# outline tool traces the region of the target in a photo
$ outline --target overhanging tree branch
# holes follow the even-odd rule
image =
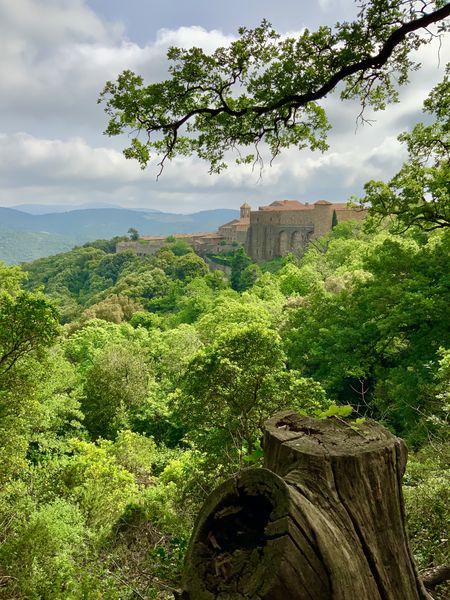
[[[211,171],[217,172],[226,166],[224,159],[225,153],[238,147],[255,146],[262,140],[267,143],[273,157],[290,145],[324,150],[329,126],[325,113],[317,103],[343,83],[342,99],[359,97],[363,107],[370,105],[379,110],[397,98],[395,75],[399,84],[406,83],[409,71],[414,66],[408,57],[411,51],[428,42],[434,35],[427,28],[439,22],[441,31],[446,30],[443,20],[450,16],[450,3],[427,1],[420,6],[413,0],[372,0],[363,4],[357,19],[350,23],[338,23],[334,29],[322,27],[316,32],[306,31],[296,39],[282,39],[266,21],[254,30],[242,29],[240,38],[226,48],[219,48],[210,56],[197,47],[187,50],[172,48],[169,52],[171,80],[144,86],[142,78],[129,71],[122,73],[115,84],[108,81],[98,101],[106,101],[105,111],[110,118],[106,133],[111,136],[134,130],[148,134],[144,142],[136,134],[124,154],[129,158],[136,158],[144,168],[153,154],[161,157],[160,165],[176,155],[195,154],[211,162]],[[252,162],[255,155],[250,154],[237,161]]]
[[[396,30],[389,36],[381,50],[374,56],[370,56],[354,64],[342,68],[336,73],[323,85],[319,89],[303,94],[295,94],[284,97],[275,103],[264,106],[253,106],[239,110],[231,110],[221,96],[222,106],[215,108],[204,108],[194,109],[178,121],[170,125],[161,126],[161,130],[173,127],[179,128],[188,120],[198,114],[207,114],[213,117],[223,113],[236,117],[240,117],[250,112],[260,115],[272,112],[284,106],[299,107],[323,98],[329,93],[341,82],[349,76],[372,69],[380,69],[389,59],[396,47],[405,40],[408,34],[442,20],[450,15],[450,3],[444,7],[431,13],[407,23]]]

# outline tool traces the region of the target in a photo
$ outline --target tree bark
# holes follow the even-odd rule
[[[378,424],[366,421],[357,431],[343,420],[336,418],[317,420],[290,412],[276,415],[266,423],[264,441],[265,469],[248,469],[220,486],[206,501],[199,515],[187,553],[181,598],[192,600],[423,600],[430,598],[419,577],[407,541],[401,485],[407,455],[404,443]]]
[[[427,590],[432,590],[437,587],[437,586],[450,580],[450,564],[447,564],[429,568],[425,570],[420,573],[422,580]]]

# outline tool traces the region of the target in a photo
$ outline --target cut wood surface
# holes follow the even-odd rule
[[[207,500],[200,513],[187,553],[182,598],[193,600],[423,600],[430,598],[420,580],[410,552],[405,531],[401,481],[406,462],[406,449],[403,442],[378,424],[368,421],[355,430],[347,422],[337,418],[317,420],[290,412],[276,415],[266,423],[264,442],[265,469],[248,469],[220,486]]]

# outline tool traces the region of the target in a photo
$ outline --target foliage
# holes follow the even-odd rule
[[[202,277],[208,273],[208,268],[204,260],[192,252],[179,256],[174,265],[174,274],[178,279],[185,280],[191,280],[197,277]]]
[[[98,353],[93,360],[92,366],[87,370],[82,405],[85,416],[86,427],[95,439],[100,436],[106,438],[115,437],[116,433],[128,425],[129,411],[135,405],[141,404],[146,397],[148,386],[148,371],[145,363],[139,355],[138,349],[128,345],[109,345],[106,349]]]
[[[300,377],[298,373],[285,370],[285,358],[278,335],[273,331],[258,325],[248,325],[240,328],[231,328],[199,352],[191,361],[174,400],[178,417],[188,430],[187,436],[203,451],[213,447],[216,459],[228,464],[227,469],[233,469],[242,456],[253,452],[257,439],[261,435],[263,422],[273,413],[284,408],[308,410],[326,405],[325,395],[320,385],[315,382]]]
[[[92,305],[83,312],[80,318],[81,323],[94,319],[103,319],[103,320],[115,323],[120,323],[125,320],[129,322],[135,313],[142,309],[141,305],[131,299],[127,295],[113,294],[110,295],[104,300]]]
[[[364,205],[368,205],[371,218],[367,225],[374,227],[385,219],[390,219],[392,231],[400,232],[415,227],[428,231],[450,226],[450,204],[448,183],[450,174],[449,155],[450,134],[449,119],[450,87],[449,76],[450,64],[443,82],[435,87],[425,102],[424,110],[434,116],[435,121],[429,125],[418,123],[410,133],[406,132],[399,137],[400,141],[406,145],[408,152],[408,159],[397,174],[387,183],[380,181],[370,181],[365,186],[366,196],[360,201]]]
[[[166,247],[177,256],[182,256],[189,253],[192,253],[193,251],[192,247],[183,239],[176,239],[172,235],[173,239],[167,238],[167,242]]]
[[[233,289],[237,291],[243,291],[249,287],[251,287],[252,281],[246,281],[243,275],[244,271],[252,264],[251,258],[247,255],[243,249],[238,250],[232,258],[231,263],[231,275],[230,282]]]
[[[130,227],[127,232],[129,235],[129,239],[133,241],[137,241],[140,239],[140,235],[137,229],[132,227]]]
[[[190,49],[170,48],[168,53],[170,80],[144,86],[142,77],[126,69],[114,82],[107,82],[99,100],[104,102],[109,119],[106,133],[111,136],[130,131],[132,141],[124,153],[127,158],[135,158],[144,168],[155,154],[161,158],[161,169],[165,159],[178,155],[195,154],[210,162],[212,172],[218,172],[226,166],[225,156],[238,147],[254,146],[256,151],[239,157],[238,162],[251,162],[261,160],[258,146],[262,140],[267,144],[273,157],[290,145],[322,150],[326,148],[325,136],[329,126],[325,112],[318,102],[340,85],[340,99],[360,98],[363,108],[369,105],[382,110],[387,103],[398,100],[397,84],[407,83],[409,69],[414,68],[409,53],[432,39],[426,28],[450,15],[450,6],[429,0],[419,5],[412,0],[373,0],[361,3],[359,15],[353,22],[337,23],[334,28],[323,26],[316,31],[304,30],[297,38],[280,36],[266,21],[253,30],[241,28],[239,38],[226,47],[218,48],[211,55],[196,47]]]
[[[50,600],[56,600],[62,597],[75,598],[77,585],[76,581],[79,569],[79,562],[83,555],[83,545],[85,534],[85,526],[83,516],[78,508],[66,500],[58,499],[44,505],[33,511],[26,522],[16,522],[7,543],[0,548],[0,561],[10,573],[14,573],[9,591],[17,594],[21,597],[36,600],[43,598]]]
[[[266,302],[262,301],[256,296],[248,294],[238,295],[234,293],[224,293],[217,298],[210,311],[200,317],[196,324],[196,327],[200,334],[202,340],[210,342],[234,326],[245,326],[249,323],[270,327],[272,326],[274,320],[274,316]]]
[[[32,463],[44,462],[63,453],[70,452],[71,442],[74,437],[84,438],[86,434],[83,426],[84,416],[80,406],[82,388],[76,368],[66,359],[60,346],[52,348],[45,360],[33,365],[33,375],[37,380],[35,387],[34,397],[36,402],[35,414],[31,424],[27,456]]]
[[[365,244],[365,257],[360,268],[348,274],[335,263],[335,270],[341,273],[341,284],[328,291],[325,286],[314,289],[292,308],[285,331],[290,362],[294,366],[302,366],[306,373],[322,382],[331,396],[345,403],[351,402],[357,412],[383,419],[413,443],[419,443],[434,426],[428,417],[436,413],[435,391],[426,392],[433,383],[438,363],[438,351],[441,344],[448,345],[448,278],[445,258],[448,254],[449,235],[443,232],[429,237],[426,243],[416,241],[412,237],[400,239],[381,234],[371,242]],[[327,252],[317,259],[326,263],[322,269],[327,284]],[[334,263],[336,241],[329,248]],[[348,264],[349,257],[347,252],[340,260]],[[347,245],[345,240],[340,240],[339,244]]]
[[[18,267],[8,267],[1,262],[0,263],[0,291],[5,292],[12,296],[16,296],[19,292],[21,288],[21,284],[26,280],[26,274]]]
[[[443,564],[447,561],[450,549],[450,541],[448,537],[448,524],[450,517],[450,477],[448,447],[441,444],[437,446],[427,446],[419,453],[410,459],[405,476],[404,492],[408,527],[412,543],[412,549],[416,560],[422,569]]]
[[[134,328],[141,327],[149,330],[158,327],[160,324],[160,318],[155,314],[144,311],[140,311],[138,310],[132,315],[129,322]]]
[[[363,415],[376,416],[419,448],[430,438],[444,447],[448,415],[448,355],[447,274],[448,236],[444,231],[395,237],[386,232],[366,233],[356,224],[344,223],[310,246],[302,257],[288,257],[261,272],[251,264],[240,271],[249,274],[245,291],[234,291],[221,273],[212,275],[192,252],[178,255],[166,248],[153,257],[116,256],[97,246],[78,249],[59,257],[27,266],[28,283],[17,268],[3,268],[3,347],[10,348],[10,314],[16,314],[17,330],[38,337],[1,377],[0,466],[0,579],[8,597],[53,598],[94,598],[171,597],[166,588],[177,588],[187,541],[200,504],[220,480],[241,468],[260,464],[262,454],[259,442],[263,420],[279,409],[289,408],[319,416],[347,414],[351,403],[356,420],[347,421],[356,431]],[[444,473],[422,457],[412,464],[405,494],[413,547],[421,566],[442,560]],[[30,291],[40,282],[57,301],[65,315],[75,315],[58,340],[57,313],[43,294]]]
[[[41,294],[34,294],[26,292],[20,292],[15,298],[4,291],[0,296],[0,380],[20,361],[31,355],[35,355],[51,344],[56,338],[59,332],[57,320],[57,313],[53,305]]]
[[[42,294],[25,292],[18,289],[21,278],[13,266],[9,271],[3,267],[4,271],[3,289],[0,293],[0,482],[6,482],[17,475],[26,464],[26,457],[32,429],[39,417],[39,383],[43,370],[48,367],[47,356],[48,348],[55,342],[60,331],[55,308]]]

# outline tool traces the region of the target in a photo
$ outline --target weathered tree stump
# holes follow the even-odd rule
[[[405,531],[401,481],[406,462],[406,449],[403,442],[374,422],[366,422],[356,431],[345,422],[336,418],[317,420],[290,413],[277,414],[267,422],[264,441],[265,468],[248,470],[221,485],[207,500],[200,513],[188,550],[183,581],[182,599],[191,600],[423,600],[430,598],[420,580],[410,552]]]

